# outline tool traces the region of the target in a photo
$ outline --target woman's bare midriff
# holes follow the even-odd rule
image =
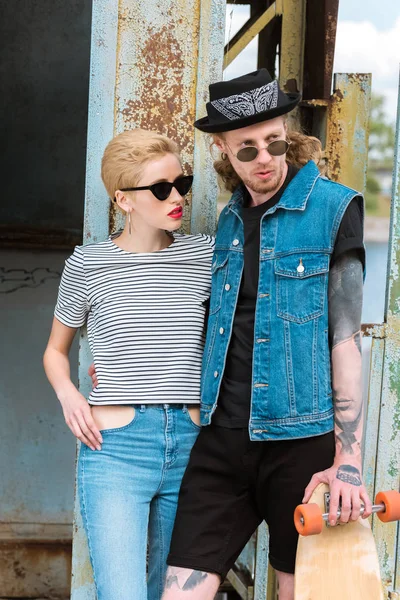
[[[129,424],[133,419],[135,415],[135,408],[131,405],[92,405],[91,410],[93,418],[99,430],[109,429],[121,427]],[[188,409],[189,414],[192,420],[196,425],[200,425],[200,411],[198,406],[189,406]]]
[[[99,430],[118,428],[129,424],[133,419],[135,415],[135,408],[131,405],[97,405],[91,407],[92,416]]]

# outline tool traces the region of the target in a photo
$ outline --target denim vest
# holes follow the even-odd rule
[[[311,161],[303,167],[289,184],[278,203],[265,213],[270,216],[261,220],[260,243],[259,283],[255,314],[251,407],[249,427],[250,439],[256,441],[304,438],[323,434],[334,429],[334,416],[332,396],[330,352],[328,333],[328,284],[330,259],[341,220],[351,200],[360,194],[356,191],[322,177],[315,163]],[[212,286],[206,343],[203,358],[201,416],[201,425],[209,425],[216,406],[226,361],[243,268],[243,222],[241,218],[242,188],[238,188],[220,215],[212,264]]]

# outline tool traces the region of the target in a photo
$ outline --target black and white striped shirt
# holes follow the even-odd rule
[[[66,262],[61,281],[55,315],[60,322],[67,326],[77,328],[87,323],[89,345],[93,356],[98,383],[89,396],[89,404],[175,403],[198,403],[200,399],[200,378],[204,336],[205,304],[210,295],[211,267],[214,239],[205,235],[192,235],[174,234],[174,241],[168,248],[150,253],[133,253],[122,250],[110,238],[105,242],[76,247],[74,253]]]

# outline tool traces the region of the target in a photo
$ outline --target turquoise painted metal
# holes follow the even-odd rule
[[[225,3],[220,0],[164,0],[162,6],[155,0],[144,1],[128,0],[97,0],[93,4],[91,54],[84,233],[84,244],[106,239],[109,232],[122,226],[122,221],[111,206],[100,177],[101,158],[106,144],[117,132],[136,127],[154,129],[175,139],[180,146],[184,169],[196,174],[192,197],[193,211],[187,203],[184,227],[186,231],[207,231],[211,233],[215,230],[217,185],[206,137],[195,134],[192,122],[198,117],[204,115],[209,82],[222,79],[222,70],[225,16]],[[95,592],[86,539],[76,497],[73,544],[72,585],[71,600],[95,600]],[[87,395],[91,384],[86,372],[91,361],[85,333],[82,333],[80,349],[79,383],[82,394]]]
[[[395,147],[389,249],[387,272],[387,285],[384,324],[368,328],[366,333],[374,338],[372,343],[368,409],[365,436],[364,475],[369,493],[372,498],[380,490],[399,490],[400,486],[400,309],[400,224],[399,220],[400,202],[400,85]],[[373,521],[373,531],[377,545],[385,596],[385,598],[397,598],[400,591],[400,535],[398,523],[382,524],[375,515]]]
[[[375,490],[390,489],[399,490],[400,486],[400,275],[399,271],[400,261],[400,84],[399,86],[398,109],[392,195],[392,199],[386,298],[385,316],[386,334],[383,358],[383,370],[380,421],[376,471]],[[400,591],[399,523],[383,524],[376,520],[374,524],[374,532],[377,543],[381,566],[383,580],[387,591]]]

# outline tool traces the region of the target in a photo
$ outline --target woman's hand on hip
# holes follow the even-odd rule
[[[65,420],[72,433],[83,443],[93,450],[101,450],[101,444],[103,441],[101,434],[93,419],[90,406],[85,398],[79,391],[75,390],[70,392],[67,396],[60,401],[62,405]]]

